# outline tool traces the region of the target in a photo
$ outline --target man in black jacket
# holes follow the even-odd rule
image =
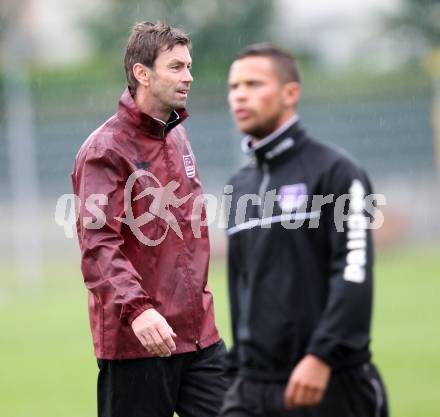
[[[375,197],[365,172],[346,154],[310,138],[300,125],[296,110],[301,91],[299,77],[295,62],[291,55],[269,44],[250,45],[235,58],[229,73],[229,103],[239,129],[248,136],[243,139],[243,149],[252,156],[252,161],[231,178],[232,202],[228,220],[229,256],[229,284],[233,339],[233,346],[229,355],[230,372],[237,376],[226,395],[221,413],[221,417],[258,416],[285,416],[384,417],[388,415],[385,389],[377,369],[370,362],[369,338],[372,303],[372,277],[373,255],[371,228]]]

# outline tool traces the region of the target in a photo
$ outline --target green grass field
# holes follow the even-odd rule
[[[87,315],[86,292],[77,266],[54,266],[48,268],[45,281],[39,289],[31,292],[22,290],[7,278],[12,272],[6,268],[0,268],[2,279],[0,286],[0,417],[91,417],[96,415],[95,389],[97,369],[93,354]],[[381,370],[387,384],[391,403],[391,409],[393,417],[438,417],[440,413],[440,334],[437,321],[440,315],[440,248],[415,248],[384,252],[378,258],[376,269],[375,305],[373,335],[374,360]],[[211,268],[210,285],[215,297],[217,321],[221,332],[226,341],[230,340],[226,291],[225,273],[221,264],[215,263]]]

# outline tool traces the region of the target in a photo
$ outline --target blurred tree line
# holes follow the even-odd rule
[[[91,102],[97,102],[96,97],[112,97],[119,92],[125,81],[122,60],[125,45],[131,28],[135,22],[163,20],[172,25],[180,27],[189,32],[193,40],[193,72],[197,81],[194,86],[195,96],[206,93],[211,99],[224,97],[227,72],[233,56],[246,44],[265,40],[282,39],[281,28],[275,26],[278,3],[272,0],[238,0],[232,1],[210,0],[102,0],[100,12],[88,17],[81,15],[77,24],[85,30],[96,47],[96,53],[91,60],[61,67],[45,66],[33,61],[31,52],[28,58],[30,82],[40,110],[48,106],[48,114],[54,111],[47,105],[65,93],[70,99],[65,103],[75,110],[78,102],[83,102],[85,93]],[[328,100],[342,100],[346,97],[362,97],[382,95],[396,96],[411,91],[424,94],[429,86],[429,79],[421,70],[414,71],[414,67],[399,67],[392,73],[378,74],[351,70],[330,74],[317,62],[313,51],[300,51],[300,45],[295,45],[294,51],[299,63],[305,85],[305,96]],[[387,32],[400,27],[412,28],[408,36],[418,33],[435,52],[440,41],[439,8],[440,0],[402,0],[400,16],[385,17]],[[0,5],[0,49],[8,27],[14,27],[19,20],[20,11],[26,12],[22,0],[1,0]],[[291,48],[293,40],[284,38],[283,47]],[[2,87],[2,72],[0,68],[0,91]],[[292,15],[292,25],[296,21]]]
[[[391,27],[402,27],[410,29],[415,32],[425,40],[429,46],[440,46],[440,4],[439,0],[403,0],[400,12],[395,16],[389,18],[389,23]]]
[[[402,6],[401,12],[397,16],[390,19],[391,26],[398,27],[402,27],[413,31],[425,41],[426,45],[426,50],[424,58],[425,65],[432,79],[433,91],[432,118],[432,123],[434,131],[433,141],[438,173],[440,175],[440,0],[404,0]]]
[[[217,79],[221,79],[222,84],[228,67],[233,57],[241,48],[249,43],[266,40],[269,38],[274,6],[273,1],[261,0],[238,0],[225,2],[217,0],[150,0],[146,1],[132,0],[107,0],[105,9],[101,15],[92,18],[85,22],[85,26],[94,39],[100,59],[105,61],[107,68],[110,64],[116,71],[121,71],[122,56],[129,33],[134,23],[147,20],[153,22],[159,20],[181,28],[190,33],[193,41],[193,72],[199,78],[208,78],[215,83]]]

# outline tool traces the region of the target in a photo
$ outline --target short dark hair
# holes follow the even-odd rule
[[[235,61],[249,57],[266,57],[272,60],[276,74],[282,83],[295,82],[300,83],[300,77],[296,62],[293,55],[271,44],[272,43],[258,43],[249,45],[240,51],[234,58]]]
[[[185,45],[191,49],[191,40],[188,34],[180,29],[172,27],[165,23],[161,22],[154,23],[146,21],[134,25],[131,31],[127,44],[124,57],[124,67],[127,81],[130,91],[134,96],[137,86],[137,81],[133,73],[133,67],[136,63],[140,63],[150,68],[154,67],[155,61],[161,51],[173,49],[177,44]]]

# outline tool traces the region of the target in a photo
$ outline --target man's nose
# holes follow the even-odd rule
[[[193,82],[193,78],[189,68],[187,68],[184,73],[184,75],[182,81],[183,82],[187,83],[191,83]]]

